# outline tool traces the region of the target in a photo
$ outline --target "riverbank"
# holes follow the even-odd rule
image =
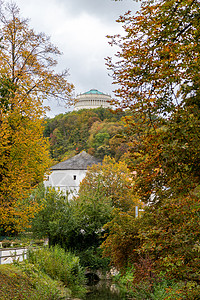
[[[72,292],[70,289],[66,289],[59,281],[53,280],[48,276],[43,273],[39,272],[33,265],[25,264],[27,265],[20,264],[20,266],[13,264],[7,265],[0,265],[0,300],[30,300],[63,299],[79,300],[82,299],[104,299],[104,295],[108,299],[114,299],[121,300],[121,298],[118,291],[114,291],[114,286],[115,285],[111,286],[111,280],[103,280],[99,282],[96,286],[92,286],[88,287],[86,293],[80,297],[72,297]]]

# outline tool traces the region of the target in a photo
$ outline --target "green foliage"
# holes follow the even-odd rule
[[[81,265],[92,270],[98,270],[100,269],[105,271],[110,269],[110,259],[108,258],[102,257],[102,251],[100,248],[92,247],[90,248],[88,248],[84,251],[78,251],[76,252],[80,259],[80,261]]]
[[[95,157],[96,156],[102,158],[106,155],[109,156],[116,156],[119,151],[117,150],[120,146],[116,139],[115,147],[112,147],[112,144],[113,140],[116,136],[121,134],[124,130],[124,128],[122,122],[111,122],[107,120],[105,120],[101,122],[97,121],[92,125],[90,131],[90,135],[88,139],[88,145],[93,149]]]
[[[130,267],[127,267],[125,272],[123,273],[119,272],[115,277],[115,280],[120,282],[121,284],[126,285],[126,286],[128,289],[131,288],[134,277],[134,272],[135,272],[134,268],[129,266]]]
[[[110,137],[109,133],[107,132],[101,133],[101,132],[97,134],[96,135],[94,141],[94,146],[98,148],[100,146],[104,143],[108,142],[108,141]]]
[[[184,284],[183,282],[179,283],[166,280],[162,280],[161,282],[155,283],[151,288],[148,283],[149,282],[145,282],[138,284],[132,293],[130,293],[132,297],[135,297],[135,299],[141,300],[145,299],[150,300],[156,300],[177,299],[186,299],[180,291],[180,289]]]
[[[32,221],[32,231],[35,236],[40,238],[43,237],[48,237],[50,246],[53,245],[59,245],[66,249],[71,249],[81,255],[81,252],[92,248],[97,249],[101,243],[104,233],[102,229],[104,224],[110,219],[112,208],[109,201],[101,201],[103,196],[99,197],[101,193],[98,189],[95,194],[88,198],[87,196],[72,200],[70,202],[61,194],[53,189],[49,189],[45,190],[43,185],[38,189],[36,190],[32,196],[37,200],[41,208]],[[104,266],[106,263],[107,259],[101,259],[100,250],[92,250],[93,254],[93,258],[90,259],[97,262],[94,263]],[[84,265],[87,263],[85,259],[83,259]],[[91,264],[89,260],[87,264]]]
[[[105,223],[110,220],[112,208],[111,204],[109,199],[103,198],[101,190],[97,188],[94,194],[89,196],[87,195],[82,195],[70,201],[71,215],[73,219],[73,227],[69,223],[65,244],[67,248],[72,249],[79,251],[85,251],[89,248],[94,247],[95,249],[99,247],[102,241],[104,233],[102,229]]]
[[[69,223],[71,219],[70,211],[70,207],[66,196],[63,196],[60,192],[56,192],[54,188],[49,188],[45,190],[44,186],[42,185],[33,193],[32,197],[39,203],[40,209],[38,213],[34,217],[32,220],[31,229],[34,235],[35,236],[41,238],[48,237],[50,245],[54,245],[57,243],[64,246],[65,240],[66,231],[66,227]]]
[[[13,97],[14,93],[14,92],[16,89],[15,85],[10,78],[3,75],[0,79],[0,95],[1,99],[0,106],[0,111],[2,110],[3,114],[4,113],[9,110],[10,104],[10,97]],[[1,123],[1,119],[0,121]]]
[[[43,272],[48,275],[52,278],[60,281],[75,294],[80,293],[84,291],[83,285],[85,282],[84,269],[80,265],[79,260],[80,259],[73,254],[69,252],[65,252],[65,250],[58,246],[54,246],[56,247],[37,249],[39,250],[29,250],[28,257],[28,261],[33,264]]]

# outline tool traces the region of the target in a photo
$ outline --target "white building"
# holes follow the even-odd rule
[[[46,180],[44,182],[45,187],[55,187],[56,190],[60,190],[61,191],[65,194],[69,193],[69,198],[73,197],[72,196],[77,194],[79,187],[80,183],[83,179],[85,176],[87,169],[88,166],[92,166],[94,164],[102,163],[100,162],[102,161],[88,154],[84,151],[82,151],[82,152],[75,156],[57,164],[52,167],[51,168],[51,174],[47,176]]]
[[[103,93],[95,89],[92,89],[89,91],[79,95],[76,97],[76,101],[74,106],[74,110],[76,111],[82,109],[89,109],[101,107],[106,108],[112,108],[111,101],[111,96]]]

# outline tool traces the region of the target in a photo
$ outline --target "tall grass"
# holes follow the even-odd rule
[[[29,250],[28,255],[28,261],[33,264],[37,266],[41,271],[49,275],[53,279],[63,282],[65,286],[71,290],[74,295],[85,290],[84,286],[85,280],[84,269],[80,265],[78,257],[71,253],[66,251],[59,246],[49,248],[43,248],[36,250]]]

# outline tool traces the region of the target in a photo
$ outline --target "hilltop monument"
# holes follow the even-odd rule
[[[112,108],[112,105],[110,104],[111,98],[111,96],[107,94],[105,94],[101,92],[96,89],[91,89],[91,90],[82,94],[79,94],[76,98],[76,100],[74,108],[75,111],[82,109],[91,109],[100,107],[107,108]]]

